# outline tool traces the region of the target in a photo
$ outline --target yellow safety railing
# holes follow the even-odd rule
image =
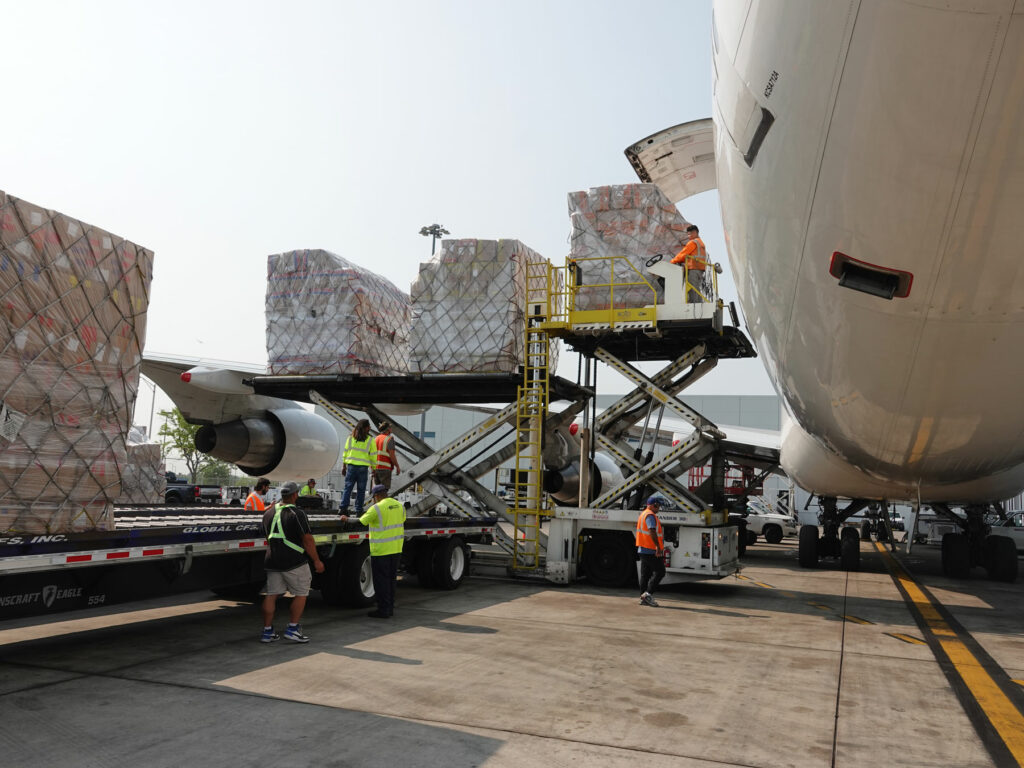
[[[550,266],[549,293],[552,305],[548,308],[550,321],[545,326],[557,335],[558,331],[582,325],[606,325],[613,330],[618,325],[640,321],[653,323],[654,315],[650,308],[657,302],[657,287],[627,256],[611,256],[569,259],[564,267]],[[617,276],[617,272],[627,274],[628,280]],[[608,276],[594,280],[595,274]],[[584,270],[589,276],[583,281]],[[597,270],[592,267],[598,264],[602,265]],[[598,305],[594,309],[587,305]]]

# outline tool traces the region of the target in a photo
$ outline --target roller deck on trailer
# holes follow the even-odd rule
[[[176,508],[158,506],[117,509],[114,531],[59,534],[29,534],[0,536],[0,619],[52,613],[204,589],[242,598],[253,598],[265,579],[263,564],[266,542],[261,531],[262,514],[240,512],[237,507],[209,508],[198,514],[194,507]],[[496,517],[461,518],[426,516],[406,520],[405,565],[426,584],[445,589],[456,589],[468,571],[469,543],[491,543],[496,524]],[[327,571],[314,579],[314,586],[330,604],[359,606],[373,601],[367,529],[357,522],[342,523],[336,515],[307,510],[311,529]]]

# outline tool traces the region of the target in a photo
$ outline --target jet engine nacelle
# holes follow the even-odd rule
[[[577,506],[579,502],[580,476],[580,459],[578,455],[569,465],[561,469],[546,469],[544,476],[544,489],[558,504],[566,506]],[[619,467],[612,457],[603,453],[596,453],[590,467],[590,490],[589,498],[593,499],[624,482],[624,477]]]
[[[340,440],[334,426],[323,417],[301,408],[269,409],[262,418],[246,418],[211,426],[202,426],[196,435],[195,442],[198,450],[220,460],[237,465],[240,470],[253,477],[265,477],[271,480],[292,480],[323,476],[337,465],[340,449]]]

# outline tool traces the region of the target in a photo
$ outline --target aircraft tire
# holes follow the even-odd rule
[[[947,577],[960,579],[969,577],[970,567],[970,548],[967,536],[962,533],[948,533],[943,536],[941,557],[943,572]]]
[[[990,579],[1011,583],[1016,581],[1019,569],[1015,544],[1013,540],[1005,536],[991,535],[984,540],[984,555],[985,567]]]
[[[840,538],[843,543],[848,540],[861,541],[861,535],[858,530],[858,529],[850,527],[845,527],[841,529]]]
[[[869,522],[865,521],[866,522],[861,523],[860,530],[860,537],[862,541],[871,541],[871,527]]]
[[[860,566],[860,546],[859,537],[844,537],[841,543],[840,565],[843,571],[858,571]]]
[[[798,560],[801,567],[808,568],[815,568],[818,563],[818,527],[814,525],[803,525],[800,529],[799,535],[798,552]]]

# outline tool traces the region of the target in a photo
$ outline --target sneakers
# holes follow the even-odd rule
[[[289,625],[284,634],[285,639],[300,643],[305,643],[309,642],[310,638],[302,633],[301,629],[301,625]]]
[[[260,642],[265,643],[270,643],[276,641],[280,639],[280,635],[274,632],[272,628],[264,628],[260,638]]]
[[[650,595],[651,594],[646,592],[641,595],[639,604],[642,606],[658,607],[659,605],[657,601]]]

